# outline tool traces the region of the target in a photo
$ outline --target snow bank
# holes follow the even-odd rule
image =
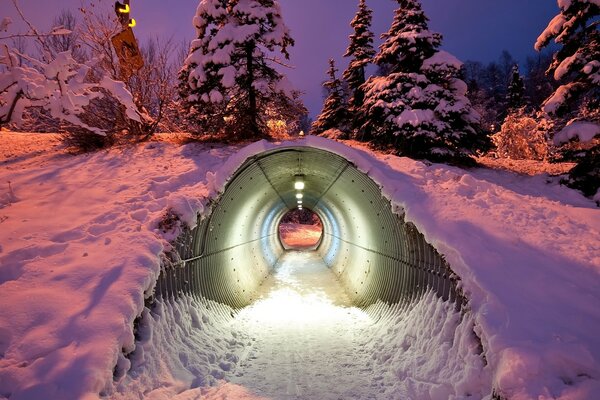
[[[233,373],[245,348],[252,344],[250,339],[245,336],[231,324],[234,311],[227,306],[206,300],[199,300],[192,297],[184,296],[173,302],[158,301],[153,309],[144,311],[139,333],[140,339],[131,360],[125,360],[124,368],[118,371],[118,382],[111,398],[115,400],[171,400],[185,390],[190,396],[196,388],[215,386],[229,373]],[[131,367],[131,374],[124,375]]]
[[[480,399],[489,398],[491,381],[490,370],[481,355],[480,345],[473,330],[474,324],[471,313],[464,316],[455,310],[453,304],[446,303],[430,292],[411,305],[388,306],[379,304],[370,307],[377,310],[376,315],[381,317],[363,334],[364,340],[362,346],[370,356],[369,367],[374,371],[375,391],[383,399],[426,399],[437,400],[460,399],[468,397]]]
[[[159,273],[160,255],[168,244],[156,226],[170,206],[177,209],[178,199],[184,197],[197,211],[210,194],[203,182],[207,171],[223,163],[232,149],[211,149],[193,144],[179,147],[163,143],[154,143],[77,156],[69,156],[59,151],[36,155],[36,148],[21,150],[23,134],[3,133],[0,142],[1,154],[14,156],[0,160],[0,199],[10,191],[14,200],[0,205],[0,360],[0,395],[10,395],[11,400],[50,398],[57,399],[94,398],[112,387],[114,365],[123,362],[121,353],[134,350],[133,321],[143,310],[145,292],[151,290]],[[57,139],[52,135],[34,135],[38,141],[49,140],[47,148]]]

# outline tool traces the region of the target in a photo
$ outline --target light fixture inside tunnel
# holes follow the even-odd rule
[[[295,182],[294,186],[296,190],[302,190],[305,188],[304,177],[303,175],[296,175],[295,178]]]
[[[301,193],[297,193],[296,196],[297,199],[301,199],[303,198],[303,194]]]

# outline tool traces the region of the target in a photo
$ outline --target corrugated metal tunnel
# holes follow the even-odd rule
[[[376,183],[344,158],[331,152],[309,147],[277,148],[249,158],[229,180],[225,190],[211,205],[209,213],[200,220],[197,227],[182,234],[176,245],[179,258],[163,268],[155,292],[155,296],[172,297],[184,293],[197,295],[236,307],[242,307],[251,303],[258,288],[271,271],[284,250],[278,234],[278,225],[285,212],[297,207],[295,180],[298,175],[304,181],[303,206],[317,214],[323,223],[323,236],[317,250],[325,262],[335,273],[355,304],[359,306],[367,306],[380,300],[389,303],[408,301],[420,295],[429,287],[444,299],[456,300],[456,278],[445,261],[417,230],[413,224],[405,222],[402,214],[396,214]]]

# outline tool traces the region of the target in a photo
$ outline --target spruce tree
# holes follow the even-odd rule
[[[519,71],[519,67],[516,63],[512,69],[512,70],[507,90],[507,94],[506,98],[508,110],[512,111],[516,110],[520,108],[524,105],[524,97],[525,91],[524,80]]]
[[[328,95],[324,103],[323,109],[315,122],[313,123],[311,131],[315,134],[320,134],[330,129],[338,129],[346,134],[347,130],[348,115],[348,107],[345,98],[345,94],[342,81],[336,75],[337,71],[334,60],[330,58],[328,73],[329,80],[322,85],[327,89]]]
[[[581,190],[587,195],[595,195],[600,188],[600,130],[600,37],[599,24],[600,6],[598,1],[578,0],[558,0],[560,13],[552,19],[548,26],[539,37],[535,45],[536,50],[540,50],[549,44],[552,39],[561,46],[554,56],[553,61],[548,70],[561,85],[543,104],[543,111],[551,116],[556,127],[555,144],[560,145],[572,141],[589,142],[582,145],[569,145],[570,151],[564,153],[566,157],[579,163],[569,174],[570,178],[568,185]]]
[[[365,71],[366,66],[371,63],[375,53],[373,46],[373,33],[371,32],[372,14],[372,10],[367,7],[365,0],[360,0],[358,10],[351,24],[354,31],[350,38],[350,43],[343,57],[351,57],[350,63],[343,74],[343,79],[346,81],[351,92],[349,103],[351,118],[351,124],[354,129],[360,127],[360,122],[357,118],[359,114],[353,111],[360,109],[364,100],[364,94],[362,90],[362,85],[366,82]]]
[[[286,49],[295,43],[283,21],[279,4],[277,0],[201,0],[194,19],[198,38],[193,41],[190,55],[180,77],[187,80],[191,93],[182,90],[188,107],[194,108],[202,121],[208,121],[206,129],[214,128],[221,133],[241,139],[267,136],[267,118],[272,110],[297,107],[297,101],[294,97],[294,93],[284,76],[273,67],[271,59],[277,51],[287,59],[289,55]]]
[[[219,75],[220,70],[226,68],[229,64],[226,60],[220,59],[215,55],[217,48],[213,48],[213,39],[220,29],[226,22],[228,17],[227,6],[227,0],[202,0],[198,7],[193,21],[196,29],[196,38],[191,44],[190,53],[179,74],[179,91],[187,121],[198,129],[198,133],[222,133],[226,127],[225,118],[226,104],[225,99],[226,89]],[[220,44],[219,49],[224,46]]]
[[[393,145],[399,154],[417,158],[425,158],[433,160],[449,160],[457,162],[470,162],[470,156],[479,150],[487,150],[491,141],[480,129],[479,118],[466,97],[467,85],[459,79],[461,64],[454,56],[438,50],[442,39],[440,34],[429,31],[427,18],[417,0],[398,0],[399,7],[395,12],[393,24],[389,31],[381,36],[384,40],[375,59],[375,63],[390,73],[384,76],[370,78],[363,87],[365,91],[365,101],[362,110],[365,120],[363,129],[373,136],[373,140],[383,145]]]

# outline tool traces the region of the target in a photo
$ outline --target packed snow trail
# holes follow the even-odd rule
[[[370,370],[367,365],[368,356],[360,345],[360,336],[373,320],[363,311],[350,305],[349,299],[338,281],[316,253],[292,251],[285,254],[280,261],[274,273],[263,286],[260,300],[240,312],[234,323],[252,338],[254,344],[243,359],[235,377],[231,377],[231,382],[244,387],[257,395],[275,399],[369,399]]]

